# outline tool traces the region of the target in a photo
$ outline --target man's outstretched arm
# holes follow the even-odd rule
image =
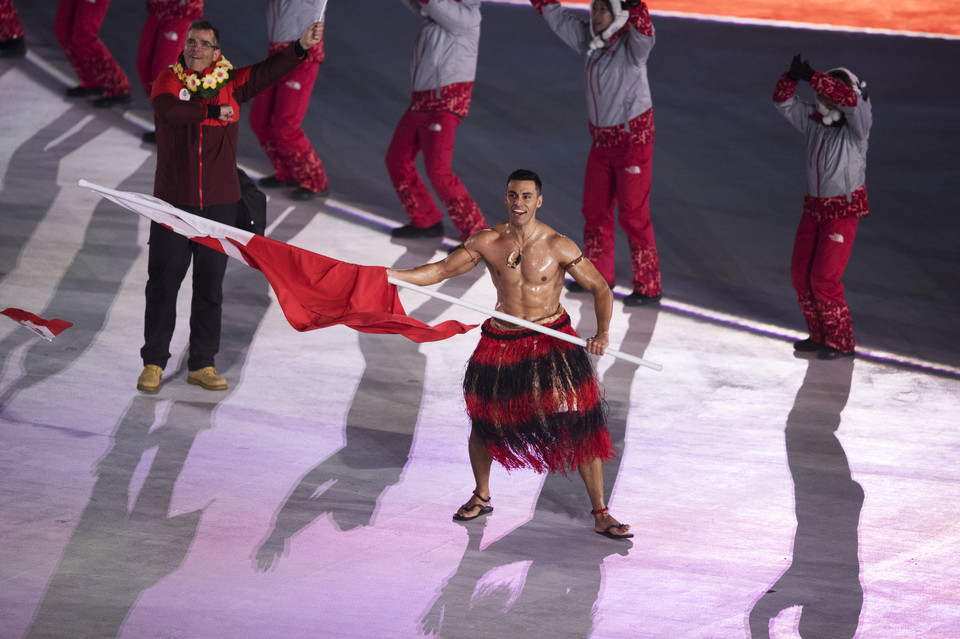
[[[412,284],[423,286],[435,284],[467,272],[480,262],[480,255],[470,245],[469,238],[464,247],[455,251],[440,261],[426,264],[410,269],[387,269],[387,276]]]

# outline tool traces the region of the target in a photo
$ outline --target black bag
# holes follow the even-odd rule
[[[241,199],[238,204],[237,227],[244,230],[260,235],[264,235],[266,228],[266,195],[258,188],[256,184],[243,170],[238,168],[237,172],[241,190]]]

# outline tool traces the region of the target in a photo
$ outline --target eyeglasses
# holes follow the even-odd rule
[[[186,41],[186,46],[192,48],[199,47],[205,50],[210,50],[217,49],[218,45],[210,43],[206,41],[199,41],[193,38],[188,38]]]

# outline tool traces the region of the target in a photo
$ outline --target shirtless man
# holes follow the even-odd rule
[[[498,293],[495,310],[572,335],[577,335],[559,301],[566,272],[593,296],[598,333],[587,340],[587,349],[491,317],[483,324],[482,337],[468,365],[464,381],[465,401],[472,423],[468,449],[476,484],[473,496],[453,515],[456,521],[471,520],[491,512],[489,485],[490,469],[494,459],[509,469],[528,467],[540,472],[561,472],[576,469],[584,481],[593,510],[596,532],[615,539],[633,538],[629,525],[622,525],[609,514],[604,502],[602,462],[614,455],[605,419],[605,409],[592,363],[586,354],[602,355],[607,347],[613,297],[605,280],[573,241],[536,219],[542,201],[540,178],[530,170],[515,170],[507,181],[505,200],[509,221],[474,234],[446,259],[407,270],[388,270],[387,275],[417,285],[431,285],[467,272],[484,261]]]

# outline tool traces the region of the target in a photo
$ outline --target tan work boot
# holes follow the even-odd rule
[[[156,365],[146,365],[138,378],[137,389],[144,392],[153,393],[158,392],[161,380],[163,369]]]
[[[228,386],[226,380],[217,373],[216,369],[212,366],[208,366],[194,371],[189,371],[187,380],[189,384],[200,386],[207,390],[220,391],[227,390]]]

